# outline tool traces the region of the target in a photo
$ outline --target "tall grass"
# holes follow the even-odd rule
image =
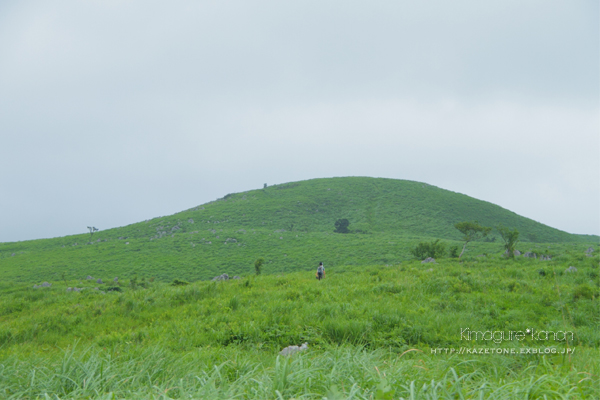
[[[14,356],[4,359],[0,367],[0,397],[10,399],[59,398],[137,399],[142,398],[165,399],[324,399],[526,399],[591,399],[598,395],[598,375],[581,369],[585,362],[565,363],[556,358],[526,358],[434,356],[415,351],[398,355],[382,350],[368,351],[359,346],[344,346],[317,351],[309,350],[288,358],[258,351],[245,351],[238,348],[204,349],[181,355],[173,354],[159,348],[131,349],[122,353],[72,347],[55,356],[18,357]],[[581,356],[591,361],[591,354]]]

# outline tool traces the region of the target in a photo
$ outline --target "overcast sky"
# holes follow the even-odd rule
[[[0,242],[84,233],[88,224],[107,229],[181,211],[231,193],[255,189],[270,184],[333,176],[373,176],[420,181],[490,202],[553,227],[573,233],[600,234],[599,6],[597,0],[439,1],[156,1],[140,0],[52,1],[2,0],[0,8]]]

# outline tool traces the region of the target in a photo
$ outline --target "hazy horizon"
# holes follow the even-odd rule
[[[518,214],[569,233],[600,235],[600,71],[599,3],[584,0],[547,2],[535,0],[484,3],[472,0],[452,2],[357,4],[337,1],[290,3],[267,1],[196,2],[184,0],[175,3],[145,2],[8,0],[0,3],[0,202],[0,242],[8,242],[84,233],[90,224],[103,230],[181,211],[226,195],[278,183],[333,176],[372,176],[423,182],[499,205]]]

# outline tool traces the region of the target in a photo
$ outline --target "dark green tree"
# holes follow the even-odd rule
[[[99,229],[95,227],[87,226],[89,227],[87,227],[90,233],[90,242],[92,238],[92,237],[95,232],[99,231]]]
[[[349,233],[349,231],[348,227],[350,223],[347,219],[338,219],[335,223],[335,228],[334,232],[339,233]]]
[[[515,247],[518,242],[519,233],[516,228],[512,230],[500,224],[497,229],[501,236],[504,242],[504,248],[506,249],[508,258],[514,258]]]
[[[463,248],[459,256],[459,260],[461,258],[465,250],[468,243],[482,238],[487,236],[491,230],[491,228],[480,225],[477,221],[467,221],[463,222],[459,222],[454,225],[456,229],[460,231],[463,235],[463,239],[464,243]]]
[[[257,258],[254,263],[255,271],[256,275],[260,275],[261,273],[261,268],[265,261],[264,258]]]

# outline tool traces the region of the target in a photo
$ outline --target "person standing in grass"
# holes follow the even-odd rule
[[[322,262],[320,262],[318,267],[317,270],[317,279],[319,280],[323,279],[323,278],[325,274],[325,270]]]

